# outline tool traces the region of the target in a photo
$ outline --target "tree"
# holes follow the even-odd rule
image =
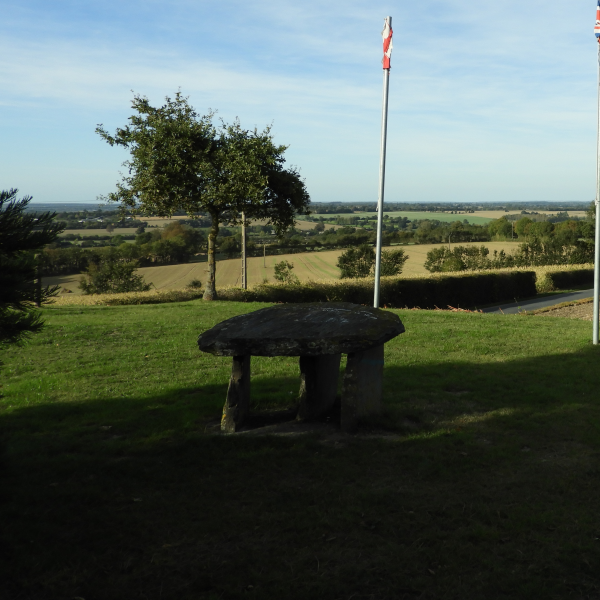
[[[274,269],[274,278],[278,281],[282,283],[291,284],[299,284],[299,279],[292,271],[294,264],[284,260],[275,264]]]
[[[241,252],[241,234],[237,234],[234,236],[230,236],[223,238],[219,245],[219,250],[228,256],[228,258],[232,258]]]
[[[152,284],[145,283],[143,276],[134,274],[138,266],[136,261],[106,261],[99,263],[91,263],[88,268],[84,277],[79,285],[84,294],[96,294],[119,293],[147,291],[152,288]]]
[[[337,264],[341,271],[341,278],[355,278],[368,277],[375,262],[375,252],[372,246],[367,244],[363,244],[357,247],[350,248],[344,252],[338,257]]]
[[[358,278],[374,276],[375,262],[376,257],[374,248],[366,243],[354,248],[350,248],[340,255],[337,262],[337,266],[341,271],[341,278]],[[410,257],[401,249],[395,250],[383,250],[381,255],[380,276],[395,276],[400,274],[406,261]]]
[[[39,332],[44,325],[39,312],[34,309],[34,304],[41,304],[57,294],[58,287],[50,287],[42,288],[38,276],[37,260],[34,253],[56,239],[63,230],[62,226],[54,221],[55,213],[48,212],[41,214],[24,212],[32,198],[28,195],[17,201],[18,190],[12,189],[0,192],[0,345],[19,342],[30,334]]]
[[[526,237],[529,231],[529,228],[533,222],[529,217],[523,217],[516,221],[514,228],[515,231],[520,238]]]
[[[382,250],[380,269],[380,276],[398,276],[402,271],[405,263],[409,257],[401,248],[396,250]]]
[[[164,106],[154,108],[145,97],[135,96],[131,104],[136,114],[129,118],[130,124],[111,135],[99,125],[95,131],[110,144],[128,148],[132,158],[124,163],[128,173],[117,186],[117,191],[108,195],[108,201],[120,202],[122,208],[132,212],[167,217],[182,209],[191,216],[200,211],[207,212],[211,220],[208,249],[208,280],[205,287],[204,298],[211,301],[217,297],[215,285],[216,273],[215,246],[220,224],[224,221],[236,226],[243,210],[246,219],[266,219],[279,236],[294,223],[296,214],[307,213],[310,198],[296,168],[284,168],[286,146],[274,145],[269,126],[261,132],[243,129],[238,121],[228,125],[223,122],[217,128],[212,124],[213,113],[201,116],[190,106],[186,98],[178,92],[173,99],[167,97]]]

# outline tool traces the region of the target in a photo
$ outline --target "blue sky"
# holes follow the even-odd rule
[[[251,2],[190,0],[0,1],[0,189],[15,187],[40,202],[90,202],[114,189],[126,153],[103,142],[93,131],[100,122],[111,132],[128,121],[134,91],[157,105],[180,88],[200,114],[214,108],[226,122],[238,117],[246,128],[272,124],[276,142],[289,145],[286,157],[300,168],[313,201],[375,201],[377,195],[382,91],[381,32],[384,15],[393,16],[394,36],[390,90],[386,200],[395,202],[490,201],[591,201],[596,193],[597,47],[593,33],[596,3],[592,0],[506,0],[502,3],[447,0],[413,2],[261,0]]]

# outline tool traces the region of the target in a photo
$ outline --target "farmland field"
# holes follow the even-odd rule
[[[384,213],[392,217],[406,217],[411,220],[431,219],[446,222],[462,221],[466,219],[472,224],[481,225],[515,212],[509,213],[502,211],[479,211],[473,214],[457,214],[422,212],[394,211]],[[87,229],[83,228],[67,230],[60,235],[74,234],[83,236],[100,235],[135,234],[136,228],[117,228],[110,234],[104,229]],[[169,219],[154,217],[140,217],[142,221],[147,221],[150,228],[163,227],[174,221],[185,220],[189,217],[180,216]],[[312,214],[313,218],[323,217],[325,220],[337,217],[366,217],[374,219],[378,216],[376,212],[361,212],[359,213],[319,214]],[[297,220],[296,229],[301,231],[312,230],[316,223],[308,220],[301,216]],[[569,215],[573,217],[585,217],[585,211],[570,211]],[[251,222],[252,225],[264,225],[267,221],[261,220]],[[553,215],[557,213],[550,211],[537,211],[541,214]],[[341,228],[341,225],[328,225],[328,227]]]
[[[516,214],[521,211],[514,211],[507,213],[503,211],[477,211],[476,213],[464,214],[456,214],[429,212],[392,211],[383,213],[392,217],[406,217],[410,220],[422,220],[427,219],[445,222],[463,221],[465,218],[469,223],[479,225],[486,224],[493,220],[512,214]],[[323,217],[324,219],[338,217],[349,217],[358,216],[363,217],[376,218],[378,212],[361,212],[357,213],[319,214],[311,215],[316,218]],[[573,217],[577,216],[581,217],[585,216],[585,211],[572,211],[568,214]],[[557,212],[549,211],[537,211],[541,214],[553,215]]]
[[[122,235],[136,235],[136,228],[115,228],[111,234],[105,229],[89,229],[83,228],[81,229],[68,229],[61,233],[61,237],[71,234],[85,236],[92,236],[96,235],[100,236],[104,236],[111,235],[109,236]]]
[[[446,222],[462,221],[466,218],[470,223],[480,225],[489,223],[492,219],[500,217],[491,217],[477,216],[473,214],[453,214],[425,212],[392,211],[383,213],[391,217],[406,217],[410,220],[436,220]],[[322,214],[315,213],[311,217],[315,218],[323,217],[325,219],[339,217],[343,218],[356,217],[376,219],[378,212],[360,212],[356,213]],[[505,212],[499,212],[499,216],[503,216]]]
[[[263,264],[263,257],[252,257],[248,259],[248,283],[252,285],[262,282],[265,278],[274,281],[274,265],[284,259],[294,264],[294,272],[301,281],[338,278],[339,270],[336,266],[337,257],[344,251],[342,249],[309,253],[267,256]],[[138,273],[144,276],[145,280],[152,283],[158,289],[173,289],[185,287],[192,279],[199,279],[204,283],[207,277],[207,262],[139,268]],[[423,265],[425,261],[427,252],[433,248],[440,248],[440,244],[415,245],[401,246],[409,256],[402,274],[414,276],[428,273]],[[217,262],[217,287],[239,286],[241,279],[241,266],[240,259],[226,259]],[[44,278],[44,285],[59,285],[75,293],[79,293],[78,284],[83,275],[69,275]],[[491,252],[498,250],[513,251],[518,247],[518,242],[488,242],[486,243],[465,243],[460,245],[487,246]]]
[[[171,222],[178,220],[184,221],[189,218],[186,216],[179,216],[172,219],[168,219],[156,217],[144,217],[140,220],[148,221],[149,227],[162,227],[169,224]],[[316,223],[304,220],[299,216],[296,226],[296,229],[304,231],[313,229]],[[252,221],[248,221],[249,225],[263,225],[267,224],[267,220],[256,220]],[[338,228],[343,227],[342,225],[331,225],[331,227]]]

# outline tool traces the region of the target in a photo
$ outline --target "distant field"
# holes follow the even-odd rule
[[[262,282],[266,278],[274,282],[274,265],[284,259],[294,264],[294,272],[301,281],[310,280],[339,278],[339,270],[336,266],[337,258],[344,250],[332,250],[319,252],[270,256],[266,257],[264,266],[262,257],[252,257],[248,259],[248,281],[250,285]],[[206,277],[207,262],[197,263],[139,268],[138,273],[144,276],[147,282],[152,282],[157,289],[173,289],[185,287],[192,279],[200,279],[204,284]],[[404,269],[403,274],[415,276],[428,273],[423,265],[425,261],[427,252],[433,248],[440,248],[439,244],[401,246],[409,256]],[[241,259],[229,259],[217,262],[217,287],[239,286],[241,279]],[[61,277],[44,278],[44,285],[58,285],[79,294],[78,283],[83,275],[70,275]],[[511,252],[518,246],[518,242],[489,242],[487,243],[465,243],[460,245],[484,245],[491,250]]]
[[[474,214],[478,216],[489,217],[495,219],[499,218],[505,215],[513,214],[520,214],[520,211],[512,211],[507,213],[503,211],[478,211]],[[586,213],[585,211],[567,211],[569,216],[576,217],[585,217]],[[535,211],[540,214],[551,215],[556,215],[558,211],[543,211]]]
[[[456,215],[443,213],[419,212],[397,211],[392,212],[386,212],[383,214],[392,217],[406,217],[410,220],[421,220],[428,219],[446,222],[462,221],[466,219],[473,224],[486,224],[497,217],[487,217],[470,214],[460,214]],[[345,218],[352,217],[367,217],[375,219],[377,216],[377,212],[361,212],[359,213],[320,214],[311,215],[315,218],[323,217],[325,219],[339,217]],[[505,214],[503,212],[498,214],[501,216]]]
[[[462,221],[466,218],[469,223],[481,225],[488,223],[492,220],[515,213],[506,213],[502,211],[479,211],[473,214],[457,214],[422,212],[397,211],[384,213],[392,217],[406,217],[411,220],[431,219],[446,222]],[[170,219],[155,217],[140,217],[142,221],[147,221],[149,227],[162,227],[174,221],[187,219],[189,217],[180,216]],[[323,217],[325,219],[338,217],[350,217],[355,216],[377,218],[377,212],[362,212],[360,213],[318,214],[311,215],[315,218]],[[96,235],[108,235],[105,229],[87,229],[83,228],[67,230],[61,235],[72,234],[85,236]],[[298,217],[296,228],[302,231],[313,229],[316,223],[304,220],[304,217]],[[111,235],[135,234],[136,228],[116,228]],[[569,211],[570,216],[584,217],[586,213],[582,211]],[[265,220],[252,221],[252,225],[265,225]],[[552,211],[538,211],[539,213],[551,215],[557,213]],[[338,229],[342,225],[327,225]]]
[[[61,235],[61,238],[69,234],[79,235],[84,236],[91,236],[96,235],[101,236],[112,235],[110,236],[119,235],[136,235],[136,228],[115,228],[112,233],[107,232],[106,229],[87,229],[83,228],[81,229],[68,229],[64,231]]]
[[[518,214],[517,211],[508,212],[502,211],[478,211],[474,213],[464,214],[434,213],[428,212],[393,211],[383,213],[392,217],[406,217],[411,220],[431,219],[446,222],[462,221],[466,218],[469,223],[481,225],[510,214]],[[336,217],[349,217],[356,216],[376,218],[378,212],[362,212],[358,213],[320,214],[313,214],[312,216],[317,218],[322,216],[324,219]],[[584,211],[569,211],[569,215],[575,217],[575,216],[582,217],[586,214]],[[557,211],[536,211],[541,214],[554,215]]]

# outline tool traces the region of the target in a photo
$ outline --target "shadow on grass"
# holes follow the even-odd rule
[[[224,397],[225,385],[180,390],[166,398],[110,399],[78,405],[50,405],[26,408],[3,415],[0,420],[6,445],[2,486],[4,598],[38,600],[79,597],[102,600],[118,598],[432,598],[598,598],[600,587],[596,567],[600,558],[597,499],[600,495],[600,428],[598,351],[591,347],[577,353],[484,364],[449,362],[406,367],[393,365],[386,367],[385,400],[392,423],[368,423],[365,430],[401,432],[385,441],[362,434],[323,440],[316,435],[291,438],[206,435],[206,423],[218,417],[216,399]],[[290,385],[289,377],[270,381],[280,388]],[[260,381],[252,392],[260,394]]]

